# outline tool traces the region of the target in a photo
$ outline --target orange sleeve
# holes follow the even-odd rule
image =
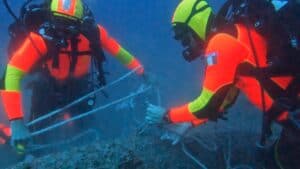
[[[209,120],[207,119],[199,119],[197,120],[193,120],[192,123],[193,126],[196,127],[200,125],[204,124]]]
[[[135,68],[141,67],[137,70],[137,74],[139,75],[143,75],[145,70],[144,69],[144,68],[138,59],[134,58],[127,66],[130,70],[137,69]]]
[[[176,107],[175,107],[169,110],[169,120],[173,123],[190,122],[191,122],[194,127],[201,125],[207,122],[209,120],[207,119],[199,119],[190,112],[188,108],[188,105],[182,105],[184,106]]]
[[[1,92],[1,96],[5,112],[6,112],[9,121],[13,120],[23,118],[22,101],[22,97],[20,92],[18,91],[8,91],[2,90]]]
[[[216,54],[215,63],[207,66],[205,74],[205,78],[203,84],[205,88],[215,93],[224,86],[229,85],[233,83],[236,77],[236,72],[239,64],[246,60],[250,53],[248,49],[241,43],[235,38],[227,34],[223,33],[219,33],[210,40],[207,47],[205,51],[205,56],[209,56],[212,52]]]
[[[44,56],[47,52],[47,48],[45,43],[42,37],[35,33],[30,33],[28,37],[26,38],[24,42],[18,49],[18,50],[13,53],[9,62],[10,65],[15,67],[27,73],[28,72],[30,71],[34,64],[36,64],[42,56]]]
[[[214,62],[208,65],[207,66],[204,77],[204,81],[201,94],[198,98],[191,102],[178,107],[172,108],[170,109],[169,114],[170,121],[175,123],[182,122],[193,122],[194,125],[198,125],[206,122],[208,117],[211,113],[216,113],[210,111],[219,111],[218,106],[224,101],[218,98],[223,98],[224,93],[223,90],[229,85],[233,85],[236,75],[236,71],[238,66],[249,54],[247,49],[233,37],[227,34],[219,33],[212,38],[209,42],[207,47],[205,51],[205,56],[210,58],[211,53],[215,53]],[[202,120],[200,120],[196,117],[201,117]]]
[[[99,25],[98,26],[98,27],[100,31],[100,39],[102,47],[109,53],[114,56],[116,56],[119,52],[121,48],[121,47],[116,40],[110,37],[104,27],[103,27]]]
[[[187,103],[186,105],[171,108],[168,113],[170,121],[173,123],[190,122],[194,120],[197,120],[197,117],[192,114],[189,110]]]
[[[30,33],[28,37],[26,38],[24,42],[12,55],[8,65],[6,74],[5,79],[5,90],[1,90],[1,96],[5,111],[7,115],[9,120],[17,119],[19,118],[23,118],[22,101],[22,96],[19,88],[23,74],[28,73],[33,67],[40,59],[41,57],[45,55],[47,51],[45,42],[40,36],[34,33]]]
[[[104,27],[100,26],[98,26],[98,27],[100,31],[100,38],[102,47],[109,53],[112,55],[120,62],[129,69],[132,70],[138,68],[137,73],[138,75],[142,75],[144,73],[144,69],[142,65],[139,60],[135,57],[129,52],[120,45],[114,38],[110,37]]]

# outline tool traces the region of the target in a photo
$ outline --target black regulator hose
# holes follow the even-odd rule
[[[8,12],[14,19],[15,20],[16,20],[17,22],[18,18],[13,11],[9,5],[7,1],[8,0],[3,0],[3,3],[6,8]]]
[[[10,5],[9,5],[7,0],[3,0],[3,3],[8,12],[13,18],[15,21],[19,21],[18,17],[17,16],[12,9]],[[28,0],[24,2],[21,8],[21,12],[24,11],[25,7],[34,0]]]
[[[9,5],[7,1],[8,0],[3,0],[3,3],[9,13],[17,23],[24,24],[17,16],[13,11],[11,7]],[[23,12],[28,4],[32,2],[34,0],[28,0],[24,2],[21,8],[21,12]],[[29,35],[29,39],[32,44],[39,54],[41,54],[40,50],[39,50],[34,42],[30,36]],[[22,31],[28,32],[28,30],[24,27],[25,29]]]

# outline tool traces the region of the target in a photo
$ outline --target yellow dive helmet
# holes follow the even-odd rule
[[[213,13],[212,9],[205,0],[182,0],[176,9],[173,16],[172,23],[173,27],[174,27],[178,24],[185,24],[189,27],[198,35],[201,40],[205,41],[211,25],[210,24],[212,23],[210,23],[214,16]]]
[[[54,16],[58,16],[73,20],[82,20],[84,16],[84,11],[83,2],[80,0],[52,0],[50,5],[50,9],[52,13]]]

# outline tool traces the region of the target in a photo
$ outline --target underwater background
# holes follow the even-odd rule
[[[170,0],[166,1],[158,0],[147,1],[131,0],[85,0],[93,12],[97,22],[105,27],[109,33],[113,37],[125,48],[135,55],[145,67],[146,71],[153,73],[157,77],[159,93],[155,89],[134,99],[97,113],[92,121],[85,120],[91,127],[96,129],[100,141],[96,143],[97,147],[89,146],[85,148],[80,148],[86,140],[81,144],[76,144],[70,148],[79,147],[75,152],[86,152],[105,148],[113,154],[100,157],[104,160],[122,157],[112,151],[123,151],[117,145],[130,145],[131,147],[134,141],[135,146],[144,145],[135,156],[129,153],[135,150],[126,150],[125,156],[134,159],[127,165],[118,165],[113,161],[104,165],[100,162],[88,167],[82,166],[78,168],[138,168],[144,164],[144,168],[201,168],[201,165],[187,157],[180,146],[173,146],[159,139],[162,132],[158,129],[150,129],[147,134],[140,138],[135,135],[134,140],[130,140],[138,127],[142,124],[145,113],[145,101],[159,103],[166,107],[182,104],[198,96],[200,92],[203,67],[200,60],[188,64],[181,56],[182,48],[173,38],[171,27],[171,17],[180,0]],[[218,168],[232,165],[222,158],[222,153],[227,152],[228,144],[233,144],[238,147],[232,151],[239,154],[232,154],[233,163],[242,163],[246,162],[253,163],[252,159],[242,158],[243,153],[249,154],[255,145],[255,139],[260,131],[260,113],[241,96],[235,106],[229,110],[228,116],[229,120],[225,122],[211,123],[193,130],[204,137],[204,145],[214,142],[218,145],[224,145],[226,148],[215,153],[208,154],[207,149],[200,149],[199,152],[204,152],[198,157],[206,160],[207,166],[216,166],[211,168]],[[106,91],[110,97],[97,96],[97,104],[101,105],[112,101],[136,91],[143,82],[135,76],[113,88]],[[9,40],[7,29],[8,25],[13,21],[1,1],[0,6],[1,27],[0,36],[1,40],[0,49],[0,56],[1,74],[3,74],[7,62],[6,47]],[[104,69],[110,73],[106,76],[109,83],[129,71],[113,58],[107,55],[107,62]],[[11,166],[18,158],[9,160],[3,158],[10,150],[3,148],[0,152],[0,168]],[[30,90],[26,90],[26,81],[30,81],[30,77],[25,79],[24,87],[24,100],[25,112],[29,110],[30,98]],[[11,6],[16,13],[24,0],[9,0]],[[209,2],[215,12],[219,9],[224,0],[210,0]],[[1,105],[0,122],[8,124]],[[38,161],[32,168],[39,168],[50,160]],[[49,163],[48,168],[61,168],[59,164],[52,166]],[[134,160],[136,156],[139,156],[137,164]],[[155,161],[149,156],[157,156]],[[47,169],[47,164],[42,166]],[[19,168],[25,167],[21,164]],[[90,155],[96,152],[89,152]]]

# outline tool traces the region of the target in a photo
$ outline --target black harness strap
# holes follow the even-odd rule
[[[96,25],[95,25],[91,27],[91,28],[87,33],[85,30],[84,35],[87,36],[90,41],[90,47],[92,52],[93,60],[97,69],[98,73],[99,73],[98,76],[99,85],[102,86],[106,85],[105,73],[103,69],[103,62],[106,60],[105,55],[101,44],[100,35],[101,37],[100,31]]]
[[[76,63],[77,65],[78,57],[78,47],[79,39],[76,37],[72,37],[71,40],[71,45],[70,60],[70,72],[72,72],[73,73],[75,69]]]
[[[269,67],[265,68],[257,68],[247,63],[244,63],[239,66],[238,71],[239,75],[254,77],[258,80],[263,89],[267,91],[270,96],[281,103],[283,105],[287,105],[284,107],[291,109],[296,108],[299,103],[298,94],[300,91],[300,78],[297,76],[295,76],[295,72],[293,73],[287,73],[290,71],[288,70],[281,69]],[[279,86],[270,78],[275,77],[281,77],[284,76],[293,76],[294,78],[290,84],[288,85],[286,89],[284,89]]]
[[[74,72],[77,63],[78,57],[78,56],[87,55],[91,55],[92,52],[90,51],[78,51],[78,46],[79,40],[77,37],[73,37],[70,39],[71,51],[69,51],[61,50],[62,47],[61,46],[56,44],[55,41],[51,41],[47,43],[47,47],[49,50],[47,59],[48,58],[52,58],[53,61],[52,66],[54,68],[59,68],[59,55],[61,54],[65,54],[69,55],[70,59],[70,72]]]
[[[260,85],[260,89],[262,102],[263,116],[263,120],[262,131],[260,143],[263,147],[266,143],[266,139],[269,137],[269,132],[267,131],[271,131],[270,127],[271,125],[271,121],[268,117],[267,113],[266,112],[266,107],[265,98],[264,89],[262,85]],[[260,68],[260,64],[259,64],[257,52],[254,43],[249,26],[251,24],[247,23],[246,26],[248,37],[250,42],[250,46],[254,56],[255,63],[258,68]],[[247,14],[248,12],[248,7],[247,9]]]
[[[78,51],[74,53],[77,53],[75,54],[79,56],[86,55],[91,55],[92,52],[90,51]],[[58,53],[64,54],[71,55],[71,51],[61,51]]]
[[[293,98],[297,98],[298,96],[298,94],[300,90],[300,77],[296,76],[295,77],[291,83],[286,90],[288,95],[292,97]]]
[[[300,98],[299,100],[298,94],[300,91],[300,77],[295,74],[299,74],[291,68],[277,68],[273,67],[261,68],[257,68],[247,63],[243,63],[245,64],[240,65],[238,71],[240,75],[255,77],[259,82],[263,90],[267,91],[270,97],[274,98],[274,103],[270,110],[266,111],[264,108],[264,111],[262,129],[262,134],[260,140],[260,145],[264,146],[268,137],[272,134],[270,127],[273,121],[278,118],[280,114],[284,111],[292,111],[299,108]],[[290,83],[286,89],[283,89],[270,78],[274,77],[278,77],[287,76],[287,75],[295,77],[291,83]],[[263,96],[262,99],[266,99]],[[264,103],[263,107],[265,107]]]
[[[60,48],[56,45],[50,43],[52,42],[48,42],[48,46],[47,44],[49,51],[47,55],[48,57],[46,58],[53,58],[52,67],[55,68],[59,68],[59,56]]]
[[[269,67],[265,68],[258,72],[264,76],[258,79],[262,82],[263,87],[267,90],[270,88],[269,90],[270,95],[274,94],[273,98],[289,98],[291,103],[292,102],[294,103],[293,107],[297,106],[298,94],[300,91],[300,71],[297,66],[273,67]],[[278,86],[275,82],[270,79],[273,77],[285,77],[283,76],[289,77],[287,76],[293,77],[292,81],[290,83],[287,87],[286,89],[283,89]],[[275,92],[277,92],[277,96],[276,94]]]

